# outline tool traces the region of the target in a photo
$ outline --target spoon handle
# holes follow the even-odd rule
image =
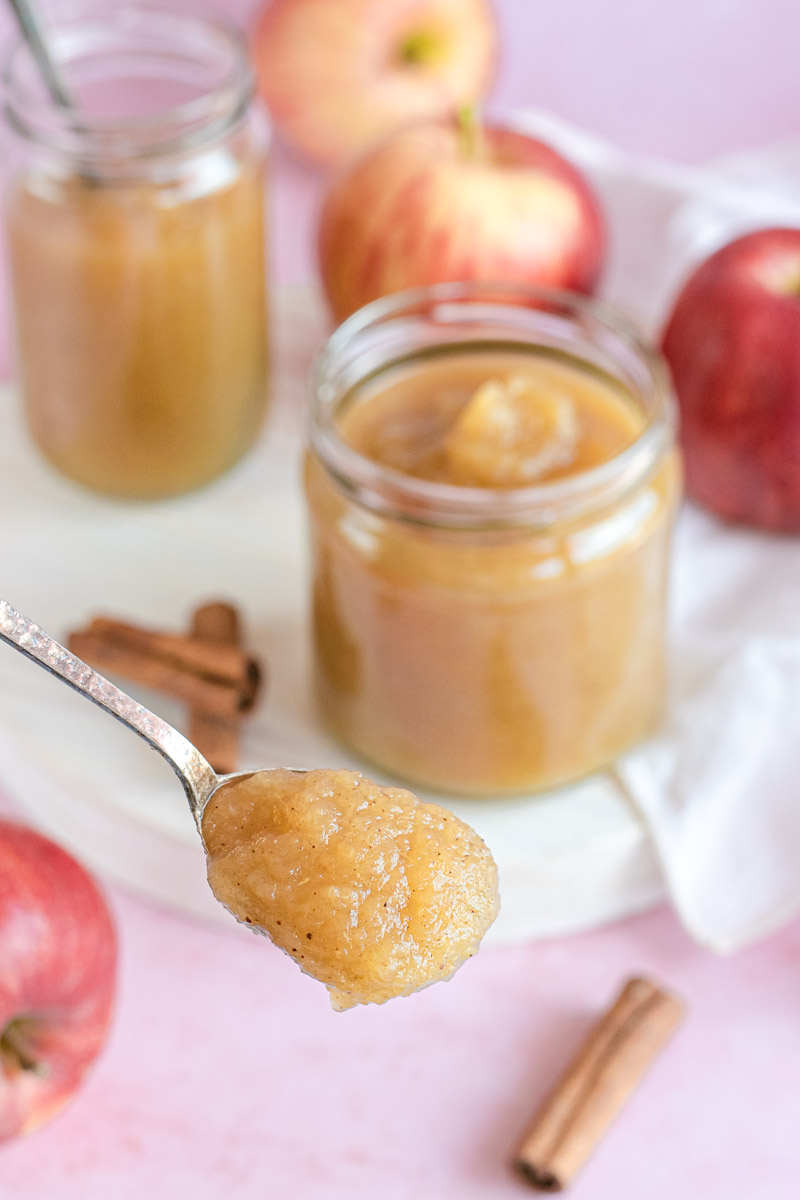
[[[9,0],[9,4],[15,15],[21,31],[35,58],[46,86],[54,102],[63,109],[73,111],[75,106],[60,69],[51,51],[43,23],[35,6],[28,0]]]
[[[123,692],[49,636],[44,630],[13,608],[9,602],[0,599],[0,639],[45,669],[135,732],[168,761],[181,781],[198,828],[205,802],[217,783],[218,778],[210,765],[190,742],[174,728]]]
[[[54,103],[65,115],[69,128],[79,136],[86,132],[70,88],[66,82],[59,63],[53,52],[49,33],[37,7],[36,0],[8,0],[9,6],[15,15],[20,31],[34,58],[45,86]],[[91,164],[87,163],[78,167],[78,175],[91,186],[101,185],[102,178]]]

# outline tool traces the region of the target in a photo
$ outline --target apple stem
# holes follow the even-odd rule
[[[27,1027],[30,1023],[23,1018],[18,1018],[8,1023],[0,1036],[0,1058],[6,1061],[13,1071],[25,1071],[41,1077],[48,1075],[47,1064],[36,1060]]]
[[[476,105],[465,105],[459,110],[458,117],[461,150],[465,157],[472,160],[480,160],[486,158],[486,146],[480,112]]]

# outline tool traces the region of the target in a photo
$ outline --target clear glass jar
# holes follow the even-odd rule
[[[58,24],[53,43],[77,111],[60,110],[45,93],[27,46],[14,47],[4,69],[6,118],[17,135],[20,163],[7,196],[7,226],[22,395],[29,428],[41,452],[67,476],[106,495],[154,499],[181,493],[208,482],[232,465],[253,443],[265,411],[267,374],[264,238],[264,179],[269,127],[256,102],[244,41],[234,30],[203,20],[141,7],[82,8]]]
[[[665,608],[671,528],[680,490],[673,397],[661,360],[623,319],[597,303],[563,293],[450,283],[374,302],[349,319],[330,339],[315,369],[306,481],[313,545],[313,618],[317,685],[324,714],[335,732],[360,754],[394,774],[437,790],[478,795],[511,794],[563,785],[597,770],[652,732],[661,718],[665,687]],[[631,443],[607,462],[552,481],[507,489],[436,483],[387,466],[362,454],[343,436],[342,421],[401,372],[418,387],[422,372],[437,370],[443,388],[477,352],[557,361],[599,386],[613,387],[638,423]]]

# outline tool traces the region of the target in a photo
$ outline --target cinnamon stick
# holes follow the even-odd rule
[[[682,1019],[685,1007],[678,998],[662,990],[648,979],[636,978],[627,981],[613,1006],[598,1021],[569,1068],[540,1109],[516,1154],[515,1165],[525,1180],[540,1191],[561,1192],[576,1175]]]
[[[250,711],[255,701],[260,679],[259,665],[240,648],[193,637],[159,632],[99,616],[84,630],[73,633],[67,642],[71,651],[94,667],[114,673],[214,714],[230,717]]]
[[[210,763],[216,772],[223,774],[234,772],[238,766],[240,723],[237,715],[230,717],[211,714],[197,705],[191,707],[189,739]],[[191,632],[192,636],[201,640],[224,645],[237,646],[240,642],[240,633],[238,613],[232,605],[224,602],[211,602],[196,609],[192,617]]]

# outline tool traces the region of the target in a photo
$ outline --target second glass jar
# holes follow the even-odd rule
[[[41,90],[30,54],[22,45],[13,51],[5,72],[6,112],[23,148],[23,164],[10,186],[7,208],[11,277],[19,346],[19,375],[28,425],[39,449],[62,473],[103,494],[131,498],[156,498],[178,494],[205,484],[233,464],[253,442],[263,417],[267,385],[264,238],[264,175],[268,127],[253,98],[253,83],[243,40],[234,32],[204,20],[125,6],[109,11],[80,10],[58,28],[55,45],[78,107],[77,116],[55,106]]]
[[[366,758],[398,776],[440,791],[477,795],[515,794],[569,783],[602,768],[657,728],[665,694],[665,614],[670,538],[680,487],[680,469],[674,442],[674,406],[664,365],[627,323],[601,305],[565,294],[453,284],[407,293],[371,304],[339,328],[321,357],[315,374],[306,486],[313,541],[313,620],[317,684],[324,713],[336,733]],[[567,379],[590,404],[605,404],[631,436],[610,458],[523,486],[495,486],[496,459],[479,436],[466,444],[467,485],[432,471],[433,457],[420,473],[400,468],[412,426],[436,438],[441,408],[457,412],[487,379],[524,379],[529,368],[557,392]],[[374,431],[390,462],[365,450]],[[491,486],[475,486],[472,471],[484,472]]]

